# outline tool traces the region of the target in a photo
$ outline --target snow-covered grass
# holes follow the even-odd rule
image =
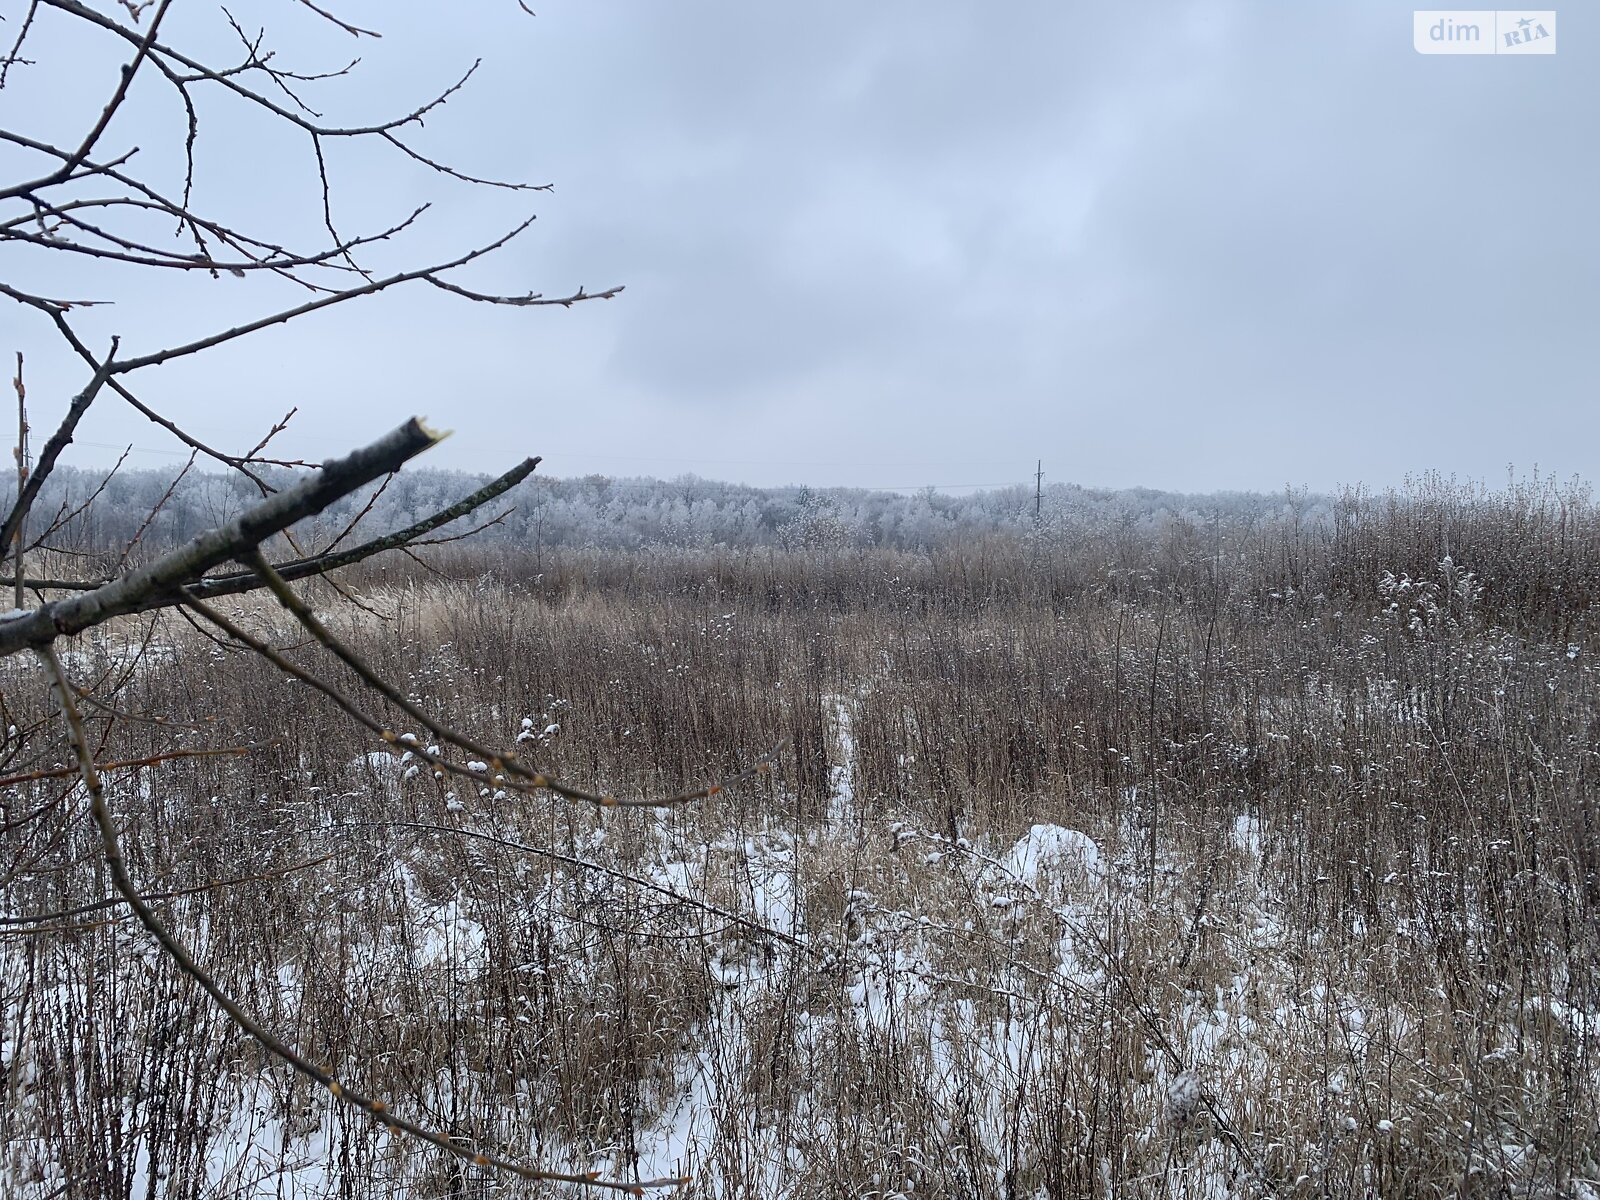
[[[1420,610],[1374,585],[1370,605],[1274,610],[1244,592],[1214,609],[1180,594],[1131,601],[993,589],[889,606],[779,588],[752,566],[701,592],[549,594],[488,579],[390,588],[367,598],[394,622],[336,609],[340,629],[427,708],[586,783],[626,792],[663,791],[735,770],[783,736],[792,739],[778,774],[684,809],[606,813],[464,785],[363,740],[302,689],[171,624],[117,699],[121,708],[210,718],[188,733],[96,717],[113,758],[230,740],[272,743],[248,759],[178,759],[109,775],[136,877],[155,894],[237,880],[159,902],[204,964],[263,1022],[345,1079],[465,1144],[610,1177],[692,1176],[686,1195],[872,1197],[1481,1195],[1600,1198],[1600,984],[1596,980],[1595,681],[1581,624],[1548,641],[1476,618],[1467,599]],[[519,1194],[483,1170],[393,1137],[265,1058],[116,909],[70,912],[107,894],[80,792],[41,782],[15,788],[6,819],[60,796],[45,815],[7,827],[0,869],[0,1194],[48,1196],[409,1197]],[[80,670],[125,672],[125,655],[83,648]]]

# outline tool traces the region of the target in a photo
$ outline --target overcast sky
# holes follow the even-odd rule
[[[891,486],[1018,483],[1041,457],[1049,480],[1194,491],[1392,483],[1427,469],[1503,483],[1508,470],[1600,479],[1600,26],[1590,5],[1561,9],[1556,56],[1419,56],[1412,47],[1412,7],[1386,2],[1200,0],[1145,3],[673,0],[539,0],[530,19],[510,0],[454,5],[334,4],[386,36],[356,43],[284,0],[232,9],[302,71],[364,55],[352,76],[307,92],[330,118],[362,121],[409,110],[482,55],[478,77],[415,137],[420,147],[467,170],[556,185],[553,194],[505,194],[444,185],[395,156],[348,148],[331,162],[340,222],[351,232],[435,203],[411,239],[374,257],[381,267],[447,257],[534,211],[533,230],[461,281],[495,291],[627,285],[622,297],[566,310],[493,310],[424,288],[387,293],[135,378],[143,398],[216,443],[244,450],[291,404],[301,409],[281,448],[316,459],[344,451],[415,412],[456,431],[429,464],[498,471],[526,452],[545,455],[548,471]],[[118,302],[77,316],[84,333],[140,353],[245,319],[289,297],[248,280],[150,277],[42,263],[4,247],[0,278]],[[244,225],[313,234],[321,216],[309,148],[222,101],[202,113],[199,204]],[[64,18],[45,12],[31,50],[40,63],[0,92],[0,123],[71,142],[105,103],[126,48],[77,38]],[[0,352],[25,351],[36,428],[50,427],[81,380],[32,313],[0,309]],[[182,139],[182,113],[155,79],[144,79],[102,144],[167,170]],[[101,461],[130,441],[142,466],[172,463],[173,442],[106,397],[85,425],[75,462]],[[179,0],[170,40],[226,48],[228,29],[211,4]],[[24,5],[4,3],[6,42]],[[8,180],[26,167],[0,156]]]

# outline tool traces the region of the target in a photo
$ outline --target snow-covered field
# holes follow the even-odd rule
[[[363,1022],[392,1021],[377,1062],[408,1054],[406,1108],[513,1156],[625,1180],[687,1176],[694,1195],[1040,1196],[1138,1191],[1214,1196],[1335,1188],[1349,1195],[1412,1189],[1444,1164],[1503,1194],[1600,1196],[1595,1184],[1556,1158],[1562,1106],[1600,1091],[1600,1016],[1534,988],[1497,989],[1497,1023],[1462,1042],[1445,993],[1422,1009],[1385,987],[1387,972],[1423,967],[1439,950],[1400,903],[1383,912],[1384,930],[1298,931],[1275,898],[1262,848],[1282,835],[1239,813],[1209,861],[1161,851],[1152,885],[1141,858],[1072,826],[1038,822],[1013,841],[950,839],[903,820],[862,819],[843,789],[828,819],[803,830],[769,820],[701,842],[655,814],[587,828],[552,866],[506,852],[524,834],[483,806],[452,804],[451,821],[504,842],[460,841],[472,878],[419,878],[420,846],[399,835],[356,890],[334,898],[335,920],[250,986],[254,1002],[292,1031],[313,987],[346,998]],[[355,1165],[366,1182],[414,1195],[446,1194],[452,1167],[391,1138],[236,1043],[215,1018],[197,1018],[213,1042],[211,1075],[178,1077],[203,1092],[207,1127],[186,1159],[152,1151],[175,1098],[154,1080],[119,1093],[129,1195],[164,1194],[203,1182],[199,1194],[288,1198],[347,1194]],[[191,992],[125,922],[103,971],[8,1009],[3,1049],[19,1104],[52,1081],[31,1063],[30,1044],[115,996],[121,1023],[102,1043],[107,1067],[140,1051],[162,1060],[163,1004],[198,1014]],[[562,1053],[549,1040],[606,1040],[605,1023],[649,1031],[652,1053],[613,1063],[591,1045],[565,1047],[610,1080],[572,1078],[560,1089],[493,1053],[526,1030],[529,1064]],[[39,1198],[74,1190],[40,1135],[9,1145],[5,1194]],[[350,765],[394,796],[407,787],[404,764],[371,758]],[[10,982],[39,969],[23,943],[0,950]],[[561,1127],[585,1089],[600,1132]],[[489,1191],[491,1174],[467,1166],[450,1186]],[[559,981],[563,1011],[553,1017],[539,994]],[[377,909],[384,920],[352,931],[347,914]],[[1540,1077],[1554,1054],[1579,1075]],[[1567,1132],[1592,1155],[1594,1130]],[[516,928],[533,944],[506,957]],[[368,1065],[343,1054],[344,1070],[368,1076]],[[207,1071],[165,1055],[168,1070]]]
[[[347,1083],[471,1150],[619,1182],[685,1177],[685,1196],[906,1197],[1493,1195],[1600,1200],[1600,1012],[1593,969],[1593,878],[1574,868],[1570,771],[1589,760],[1587,659],[1493,638],[1428,641],[1400,616],[1370,627],[1415,655],[1358,688],[1330,660],[1245,704],[1268,674],[1249,665],[1243,625],[1225,721],[1166,735],[1159,771],[1138,746],[1158,701],[1150,678],[1177,636],[1116,616],[1088,639],[1065,627],[1062,644],[1091,657],[1042,671],[1016,711],[1044,701],[1066,711],[1051,737],[1083,780],[1019,788],[1005,806],[922,783],[941,756],[1031,753],[999,707],[1039,649],[1020,634],[882,636],[841,688],[818,670],[751,687],[749,614],[620,629],[606,606],[506,615],[467,595],[386,647],[420,703],[469,711],[489,734],[585,776],[610,769],[582,732],[604,728],[624,753],[662,756],[686,728],[716,733],[720,703],[786,714],[797,745],[788,771],[688,807],[605,812],[438,777],[415,755],[426,735],[378,751],[329,726],[290,686],[239,673],[199,684],[219,721],[195,736],[272,742],[250,758],[190,760],[108,774],[136,876],[201,963],[263,1024]],[[55,815],[18,828],[0,913],[0,1195],[259,1198],[497,1196],[571,1190],[523,1183],[396,1135],[285,1069],[237,1030],[105,896],[81,791],[63,790]],[[1470,747],[1501,749],[1469,731],[1441,738],[1440,706],[1483,715],[1491,731],[1543,695],[1528,678],[1555,680],[1584,721],[1522,718],[1536,751],[1499,782],[1540,798],[1525,823],[1486,819],[1494,770],[1466,776]],[[597,661],[593,688],[556,695],[507,677],[540,654],[462,633],[465,621],[548,623],[553,674]],[[1120,724],[1092,727],[1104,690],[1081,703],[1067,685],[1092,671],[1135,696]],[[181,655],[165,652],[143,668],[153,686],[195,688]],[[945,698],[915,675],[926,664],[949,682]],[[79,671],[121,669],[86,649]],[[992,680],[971,672],[1014,651]]]

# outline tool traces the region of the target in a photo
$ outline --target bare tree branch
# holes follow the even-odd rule
[[[274,568],[283,578],[292,581],[324,575],[387,551],[399,549],[415,542],[426,534],[470,514],[509,490],[528,476],[542,460],[533,456],[457,503],[403,529],[372,539],[343,551],[329,552],[274,564]],[[211,599],[258,590],[266,585],[253,570],[204,576],[187,586],[187,595],[201,599]],[[105,585],[106,580],[91,582],[44,578],[25,578],[23,584],[26,588],[40,590],[91,591]],[[153,597],[147,608],[169,607],[174,602],[168,597]],[[3,579],[0,584],[12,585],[14,579]]]
[[[0,188],[0,201],[22,194],[53,186],[71,178],[92,152],[95,145],[126,98],[131,83],[140,66],[148,57],[171,0],[162,0],[145,34],[132,36],[136,48],[133,60],[122,68],[116,89],[97,120],[80,145],[57,170],[41,179]]]
[[[376,442],[344,458],[330,461],[316,474],[258,504],[220,528],[211,530],[146,566],[83,594],[47,604],[24,614],[0,620],[0,657],[30,646],[45,646],[60,636],[80,632],[114,616],[146,610],[156,598],[175,597],[180,589],[220,563],[248,554],[268,538],[299,520],[319,512],[337,499],[391,471],[440,440],[440,436],[414,418]]]
[[[73,399],[62,421],[40,452],[37,464],[19,490],[18,496],[0,529],[0,546],[9,546],[15,538],[40,489],[49,477],[60,454],[71,441],[77,426],[110,376],[108,356],[105,364],[100,367],[85,388]],[[114,338],[111,349],[114,356],[117,343]]]
[[[15,65],[32,65],[32,60],[23,59],[20,55],[23,44],[31,31],[41,0],[30,0],[29,8],[19,28],[18,33],[9,52],[0,60],[0,89],[4,88],[8,80],[11,67]]]
[[[330,306],[363,296],[377,293],[403,283],[426,278],[467,264],[499,250],[528,228],[535,218],[530,216],[501,237],[445,263],[395,274],[366,284],[321,297],[296,307],[279,311],[235,327],[184,344],[141,356],[115,362],[112,366],[112,374],[120,375],[190,355]],[[591,298],[608,298],[621,289],[612,289],[607,293],[574,296],[570,301],[553,301],[563,304]]]

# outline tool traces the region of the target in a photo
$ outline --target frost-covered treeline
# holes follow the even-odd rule
[[[1021,486],[956,496],[929,488],[912,493],[798,486],[764,488],[684,476],[675,479],[584,477],[560,478],[535,476],[511,491],[497,510],[506,515],[482,536],[536,548],[738,547],[927,549],[956,539],[998,532],[1025,532],[1035,528],[1034,491]],[[59,540],[65,546],[119,548],[142,534],[141,543],[158,546],[182,540],[235,515],[258,494],[244,478],[190,472],[174,483],[174,471],[120,470],[107,481],[101,472],[62,469],[53,476],[36,511],[68,517]],[[1114,490],[1055,483],[1045,489],[1039,523],[1049,531],[1104,526],[1148,534],[1178,519],[1201,522],[1222,518],[1294,517],[1326,523],[1333,507],[1326,498],[1300,493],[1187,495],[1141,488]],[[351,497],[325,516],[325,525],[341,529],[369,500],[373,504],[362,528],[396,529],[448,505],[485,483],[488,477],[450,471],[409,470],[382,487]],[[103,501],[73,512],[103,484]]]

